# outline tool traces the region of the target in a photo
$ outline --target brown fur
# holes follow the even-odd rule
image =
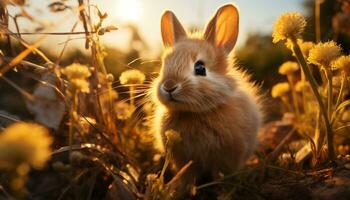
[[[228,54],[234,46],[237,33],[232,30],[232,37],[225,36],[228,40],[224,38],[220,40],[220,45],[213,43],[213,36],[206,35],[213,33],[207,29],[216,29],[209,24],[205,33],[202,37],[195,37],[184,35],[177,35],[176,40],[172,36],[170,41],[163,41],[167,48],[163,56],[163,65],[159,77],[154,80],[151,92],[157,108],[155,112],[154,128],[160,137],[162,145],[167,141],[164,134],[168,130],[173,130],[179,133],[182,140],[174,145],[172,149],[174,165],[179,169],[192,159],[193,164],[184,178],[184,184],[192,183],[204,173],[209,173],[215,176],[219,172],[230,173],[240,168],[255,149],[257,133],[262,121],[261,107],[259,101],[258,90],[249,82],[246,75],[233,67],[234,62],[228,58]],[[195,76],[193,65],[198,59],[204,61],[208,76]],[[172,80],[178,87],[172,94],[172,98],[160,88],[166,80]],[[228,5],[228,9],[224,5],[212,19],[211,24],[223,13],[230,16],[228,12],[235,12],[238,17],[238,11],[232,9],[232,5]],[[175,27],[167,30],[176,30],[179,24],[175,16],[167,12],[167,18],[176,20]],[[163,30],[163,35],[171,34]]]

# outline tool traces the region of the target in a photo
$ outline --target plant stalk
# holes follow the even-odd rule
[[[305,59],[297,42],[295,38],[293,38],[292,40],[291,38],[293,45],[293,50],[296,57],[301,66],[306,78],[309,82],[313,92],[319,105],[320,110],[322,115],[323,116],[326,127],[327,139],[328,151],[328,155],[331,160],[335,160],[335,153],[333,143],[333,134],[332,127],[330,123],[326,108],[325,107],[321,97],[318,91],[316,80],[315,80],[309,67],[305,60]]]
[[[327,97],[327,101],[328,117],[330,118],[332,116],[333,102],[333,89],[332,76],[331,72],[332,73],[330,69],[327,69],[325,66],[325,71],[326,75],[328,88],[327,91],[328,99]]]
[[[77,93],[76,89],[73,89],[72,94],[72,105],[70,115],[70,122],[69,129],[68,142],[69,146],[72,146],[73,144],[74,132],[74,128],[75,118],[77,110]]]

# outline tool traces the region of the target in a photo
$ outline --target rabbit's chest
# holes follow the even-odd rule
[[[182,137],[172,148],[174,158],[179,165],[183,165],[190,160],[192,160],[201,165],[210,167],[211,163],[219,163],[221,159],[225,159],[224,156],[232,145],[235,140],[233,137],[234,136],[233,129],[229,127],[233,124],[219,119],[208,121],[197,116],[176,116],[175,117],[166,119],[163,128],[163,135],[168,130],[174,130]],[[164,143],[167,137],[163,136]]]

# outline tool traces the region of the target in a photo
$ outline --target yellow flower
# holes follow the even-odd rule
[[[49,135],[48,131],[46,128],[36,124],[30,123],[21,122],[10,125],[2,132],[0,136],[0,169],[7,170],[11,170],[20,166],[25,165],[29,165],[35,169],[39,169],[43,168],[46,162],[50,159],[51,151],[50,146],[53,140]]]
[[[310,50],[316,45],[312,42],[305,42],[301,41],[300,43],[298,42],[303,55],[304,55],[305,58],[308,58],[309,56]]]
[[[307,87],[307,85],[308,85],[306,81],[298,81],[295,85],[295,91],[300,92],[301,92],[304,90],[302,89]]]
[[[307,58],[309,57],[309,51],[313,48],[315,44],[312,42],[305,42],[301,39],[297,39],[297,43],[299,46],[304,57]],[[291,40],[287,40],[286,44],[287,48],[291,50],[292,52],[293,50],[293,42]],[[293,54],[295,57],[294,51]]]
[[[301,34],[304,30],[306,25],[306,21],[304,17],[299,13],[295,12],[289,12],[281,15],[274,24],[272,36],[273,38],[273,43],[276,43],[280,41],[292,38],[296,38],[295,39],[299,38]]]
[[[323,43],[319,43],[313,47],[310,51],[308,60],[310,63],[324,67],[329,67],[331,62],[341,55],[341,48],[333,41],[328,41],[330,42]]]
[[[284,63],[279,67],[279,73],[283,75],[288,75],[293,73],[298,70],[299,70],[299,66],[298,63],[290,61],[288,61]]]
[[[286,82],[282,83],[279,83],[273,86],[271,93],[272,97],[275,98],[284,96],[284,95],[290,91],[290,85]]]
[[[115,111],[117,114],[117,118],[121,120],[125,120],[131,117],[134,111],[134,108],[127,103],[120,101],[119,102],[115,104]]]
[[[89,82],[87,80],[81,79],[72,79],[71,82],[77,90],[82,92],[85,93],[89,93],[90,91],[89,86]]]
[[[86,80],[91,74],[87,66],[76,63],[75,63],[71,65],[70,65],[60,71],[67,77],[67,78],[72,84],[75,88],[75,89],[84,93],[89,93],[89,82]]]
[[[74,63],[61,70],[64,75],[70,80],[77,79],[84,79],[88,78],[91,74],[87,66],[76,63]]]
[[[348,72],[350,67],[350,55],[346,56],[342,56],[338,58],[331,63],[332,68],[336,69],[340,69],[345,71]]]
[[[144,82],[145,78],[145,75],[139,70],[134,69],[130,70],[127,70],[123,72],[119,78],[120,82],[122,85],[129,84],[142,84]]]

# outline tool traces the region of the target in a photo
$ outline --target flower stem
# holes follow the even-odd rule
[[[316,80],[315,80],[309,67],[304,58],[300,48],[298,44],[297,43],[296,39],[292,39],[293,45],[293,50],[295,54],[297,59],[301,66],[306,78],[309,82],[313,92],[319,105],[320,110],[325,122],[326,126],[327,139],[328,149],[328,154],[330,159],[333,160],[335,159],[335,155],[333,143],[333,134],[332,129],[327,112],[327,111],[324,105],[321,97],[318,91]]]
[[[335,107],[336,109],[340,103],[341,102],[343,98],[344,88],[346,84],[347,78],[346,73],[342,73],[342,77],[340,89],[336,102]]]
[[[70,114],[70,121],[68,141],[69,146],[71,146],[73,144],[74,128],[75,119],[75,115],[77,108],[76,110],[77,104],[77,93],[75,89],[74,89],[72,93],[72,104]]]
[[[333,91],[332,87],[333,87],[332,79],[332,75],[330,70],[326,68],[325,70],[327,81],[328,87],[327,92],[328,96],[327,101],[328,117],[330,118],[332,116],[333,100]]]

